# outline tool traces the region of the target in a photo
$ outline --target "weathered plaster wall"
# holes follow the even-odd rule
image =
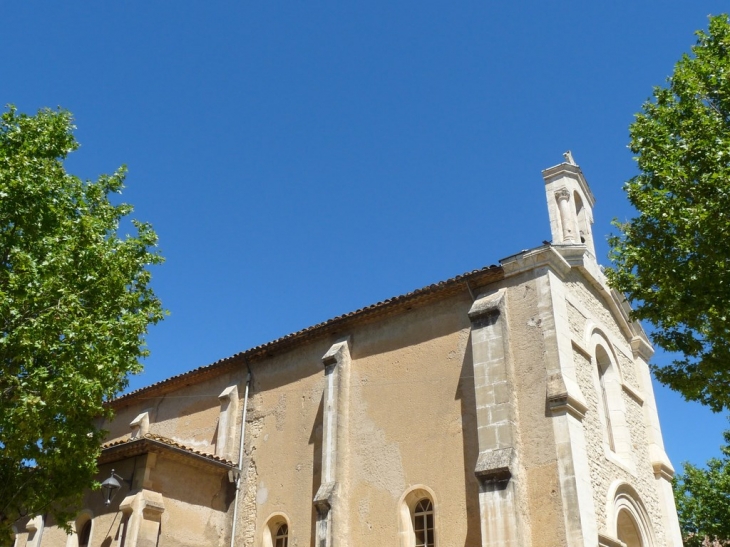
[[[122,480],[120,488],[109,507],[105,507],[103,503],[103,493],[99,490],[85,493],[83,510],[88,511],[94,515],[91,536],[91,547],[105,546],[105,547],[117,544],[123,532],[123,516],[119,509],[120,504],[130,491],[130,485]],[[101,482],[110,476],[112,468],[115,473],[125,479],[132,479],[135,475],[135,468],[140,458],[135,459],[127,459],[105,465],[100,466],[97,480]],[[66,543],[54,542],[47,545],[66,545]]]
[[[150,416],[150,431],[181,443],[189,447],[208,453],[213,453],[220,408],[218,396],[227,386],[217,378],[216,381],[209,381],[190,386],[183,392],[179,391],[169,394],[165,397],[154,400],[154,410]]]
[[[60,527],[55,526],[54,520],[47,516],[41,539],[41,545],[66,545],[67,535]]]
[[[314,512],[312,500],[319,485],[322,410],[321,406],[324,383],[322,357],[332,342],[323,341],[297,348],[294,352],[284,353],[251,365],[253,375],[246,436],[246,476],[240,511],[240,545],[261,546],[263,530],[270,516],[276,513],[284,514],[289,521],[290,543],[292,547],[310,545],[313,531],[312,524]]]
[[[158,546],[225,546],[230,536],[230,520],[232,489],[225,472],[211,469],[204,465],[192,465],[186,456],[168,457],[159,453],[128,458],[100,466],[98,480],[103,480],[109,476],[112,468],[119,477],[133,480],[132,492],[142,488],[164,493]],[[127,518],[120,507],[130,494],[130,485],[122,480],[121,488],[108,507],[104,506],[102,491],[86,492],[80,513],[93,517],[89,547],[110,547],[119,545],[124,534]],[[43,531],[40,547],[75,547],[78,539],[69,536],[49,519]],[[17,546],[26,545],[27,533],[22,533]]]
[[[523,475],[513,478],[521,484],[519,491],[524,495],[519,506],[524,524],[531,530],[531,545],[545,547],[560,546],[565,544],[564,524],[553,426],[546,412],[546,396],[545,337],[538,307],[539,294],[533,271],[513,279],[507,294],[509,326],[509,332],[519,417],[518,425],[520,434],[519,459]]]
[[[192,468],[185,463],[164,457],[158,457],[148,486],[151,490],[164,493],[165,509],[161,516],[160,536],[159,547],[210,545],[208,546],[227,545],[230,537],[230,515],[226,513],[231,499],[232,488],[225,473],[218,471],[212,472],[202,468]]]
[[[216,437],[220,411],[220,402],[218,397],[225,388],[232,385],[237,385],[242,396],[246,373],[245,369],[239,369],[211,377],[189,385],[185,385],[161,395],[143,393],[128,406],[117,409],[115,418],[110,422],[106,422],[101,426],[109,431],[106,442],[128,438],[131,432],[130,423],[142,412],[149,412],[150,432],[166,437],[205,453],[215,453]]]
[[[347,334],[351,335],[352,371],[350,380],[349,437],[338,458],[348,462],[349,502],[349,527],[359,545],[392,545],[401,527],[399,500],[412,485],[425,485],[435,492],[438,530],[441,545],[479,545],[478,486],[473,472],[477,457],[473,382],[469,351],[469,321],[466,313],[472,300],[465,294],[365,325]],[[255,380],[250,406],[247,452],[249,479],[241,513],[250,516],[255,508],[256,533],[250,529],[242,533],[246,545],[260,545],[262,530],[270,514],[283,513],[290,521],[290,545],[311,545],[315,515],[312,499],[321,482],[323,365],[321,359],[334,340],[327,340],[252,366]]]
[[[413,309],[405,313],[365,327],[353,333],[350,424],[351,470],[350,485],[350,527],[360,545],[395,545],[401,527],[399,499],[415,485],[424,485],[434,492],[436,526],[440,545],[480,545],[478,488],[474,473],[478,451],[476,435],[473,376],[469,346],[470,323],[467,314],[471,301],[466,292],[456,297]]]

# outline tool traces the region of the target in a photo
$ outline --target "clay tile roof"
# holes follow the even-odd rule
[[[118,407],[139,395],[190,382],[193,378],[202,377],[225,368],[290,347],[300,342],[324,335],[338,329],[349,327],[352,323],[383,315],[419,302],[430,300],[440,295],[447,295],[466,288],[470,291],[502,279],[505,274],[501,266],[491,265],[480,269],[473,270],[446,280],[385,300],[333,318],[241,352],[187,372],[172,376],[164,380],[127,393],[109,401],[108,404],[113,407]]]
[[[129,455],[150,452],[168,452],[180,456],[187,456],[200,463],[208,463],[218,467],[233,468],[235,463],[219,456],[201,451],[185,445],[174,440],[157,434],[148,433],[140,437],[122,439],[102,444],[102,454],[99,461],[103,463],[128,457]]]

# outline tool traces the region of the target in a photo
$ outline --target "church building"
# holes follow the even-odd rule
[[[631,321],[624,297],[610,288],[596,260],[592,230],[594,198],[579,167],[567,152],[566,161],[543,172],[553,242],[503,258],[500,262],[346,314],[122,396],[110,403],[116,418],[100,425],[109,433],[98,465],[103,491],[88,492],[69,535],[49,519],[37,515],[17,530],[15,547],[680,547],[682,543],[671,485],[674,470],[665,453],[648,363],[653,350],[641,326]]]

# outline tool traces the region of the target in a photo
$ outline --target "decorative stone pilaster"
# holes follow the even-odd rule
[[[216,441],[215,452],[216,455],[230,460],[232,459],[232,450],[236,433],[236,418],[239,398],[237,385],[233,385],[226,388],[219,396],[220,406],[220,410]]]
[[[128,495],[121,503],[119,508],[126,520],[126,533],[125,547],[157,547],[160,528],[161,516],[165,509],[162,494],[144,488],[141,491]]]
[[[557,201],[559,210],[562,229],[562,238],[561,243],[568,244],[578,243],[575,232],[575,227],[576,223],[575,218],[570,201],[570,193],[565,187],[558,189],[555,193],[555,197]]]
[[[535,269],[536,283],[539,296],[538,303],[539,321],[544,338],[546,377],[546,393],[547,405],[552,418],[556,449],[557,464],[567,543],[567,547],[595,547],[598,534],[585,435],[582,422],[587,406],[577,382],[566,302],[564,285],[549,266]]]
[[[346,474],[348,451],[347,443],[348,435],[349,382],[351,361],[348,340],[344,340],[334,344],[322,358],[325,369],[325,377],[322,448],[322,482],[313,500],[318,515],[316,529],[316,547],[338,547],[347,545],[348,537],[347,498],[348,482]]]
[[[506,322],[505,290],[482,297],[475,301],[468,313],[473,326],[471,331],[479,453],[475,473],[480,482],[480,510],[482,547],[517,547],[524,543],[520,540],[515,487],[513,476],[516,457],[515,442],[516,431],[515,424],[514,392],[508,369],[508,357],[509,351]]]
[[[26,529],[28,533],[26,547],[40,547],[45,525],[44,519],[42,515],[36,515],[34,518],[30,519],[26,525]]]
[[[134,439],[141,438],[149,432],[149,412],[146,411],[139,414],[130,424],[131,434],[131,438]]]

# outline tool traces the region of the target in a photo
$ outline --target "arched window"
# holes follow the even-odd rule
[[[413,518],[413,526],[415,538],[415,547],[435,547],[434,515],[432,502],[427,498],[424,498],[417,503],[414,509]]]
[[[635,489],[628,484],[617,481],[609,487],[608,508],[609,521],[607,524],[608,530],[615,529],[615,537],[629,547],[652,547],[656,544],[649,516]]]
[[[609,396],[607,392],[606,385],[607,381],[606,377],[611,365],[610,360],[606,351],[601,345],[596,347],[596,362],[598,371],[600,398],[600,406],[603,412],[603,418],[607,442],[610,449],[615,452],[615,443],[613,430],[611,422],[611,411],[609,403]]]
[[[430,488],[422,485],[417,485],[404,493],[399,503],[400,523],[400,547],[437,547],[437,517],[438,505]]]
[[[288,525],[284,523],[278,526],[276,533],[275,539],[275,543],[274,547],[288,547]]]
[[[633,517],[626,509],[619,511],[617,518],[617,538],[621,541],[628,547],[644,547],[639,529]]]
[[[262,540],[263,547],[289,547],[290,525],[286,516],[280,513],[276,513],[268,518],[266,524],[263,529],[263,536]]]
[[[587,240],[588,230],[586,218],[586,211],[583,205],[582,200],[578,192],[574,192],[574,202],[576,213],[576,219],[578,227],[578,235],[580,242],[585,244]]]
[[[78,535],[78,547],[88,547],[90,539],[91,529],[92,522],[89,518],[83,525]]]
[[[88,509],[84,509],[77,517],[72,527],[73,531],[67,545],[73,547],[88,547],[91,543],[91,537],[93,525],[93,514]]]
[[[635,468],[635,464],[630,429],[628,425],[620,371],[613,347],[606,336],[598,329],[594,329],[590,338],[590,347],[593,348],[592,355],[593,375],[597,404],[595,410],[602,425],[605,456],[632,473]]]

